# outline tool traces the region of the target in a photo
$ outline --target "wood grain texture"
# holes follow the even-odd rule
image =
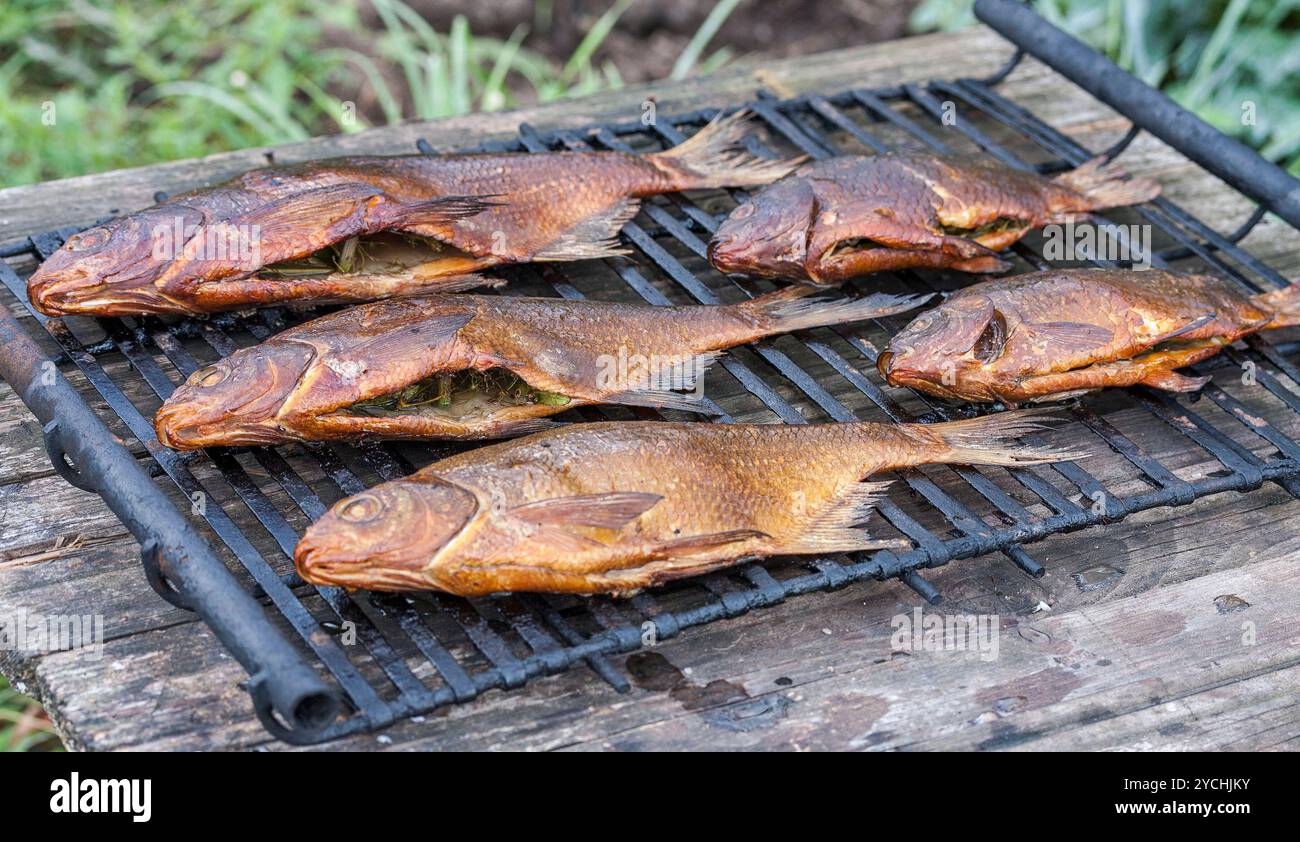
[[[892,617],[911,614],[919,599],[899,582],[863,583],[700,628],[625,660],[635,689],[619,696],[584,667],[339,743],[355,749],[661,749],[694,747],[800,749],[966,748],[1296,748],[1300,709],[1295,703],[1300,595],[1299,501],[1272,485],[1248,495],[1220,494],[1178,509],[1142,512],[1119,524],[1053,537],[1027,548],[1049,571],[1032,581],[1000,556],[961,562],[926,573],[947,596],[944,612],[1000,615],[999,658],[987,662],[960,652],[891,652]],[[45,702],[71,747],[86,749],[278,748],[256,721],[240,684],[247,677],[206,628],[152,594],[140,573],[136,545],[97,497],[77,491],[52,474],[41,447],[39,427],[7,388],[0,386],[0,612],[94,612],[105,616],[104,656],[0,652],[0,670]],[[760,83],[786,94],[985,74],[999,66],[1011,48],[984,28],[730,70],[706,80],[654,85],[520,111],[387,128],[277,148],[277,162],[356,152],[408,152],[420,136],[441,149],[512,133],[523,120],[543,129],[636,118],[649,95],[668,111],[745,101]],[[267,160],[257,149],[0,191],[0,241],[151,204],[153,195],[212,183]],[[998,89],[1093,150],[1122,137],[1128,123],[1032,60],[1026,62]],[[1158,141],[1144,135],[1123,156],[1127,167],[1160,180],[1169,196],[1225,232],[1249,215],[1250,203]],[[1186,479],[1209,474],[1219,464],[1143,411],[1101,397],[1095,406],[1138,444]],[[1300,235],[1270,217],[1245,241],[1249,249],[1290,277],[1300,277]],[[874,418],[863,397],[786,340],[778,342],[848,407]],[[1087,468],[1126,493],[1144,489],[1124,460],[1106,451]],[[777,389],[812,420],[825,414],[787,384]],[[951,472],[934,475],[940,486],[965,500],[972,494]],[[739,389],[723,372],[709,392],[723,401]],[[1272,449],[1243,428],[1233,438],[1260,455]],[[1292,435],[1299,433],[1293,412],[1268,415]],[[1215,380],[1237,395],[1236,371],[1224,368]],[[774,420],[757,402],[741,420]],[[127,397],[144,409],[156,398],[132,391]],[[1243,623],[1254,624],[1255,644],[1242,644]],[[1217,412],[1201,400],[1197,412]]]

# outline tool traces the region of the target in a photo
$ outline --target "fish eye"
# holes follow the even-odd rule
[[[103,246],[110,238],[110,232],[104,227],[90,229],[70,237],[66,242],[66,248],[71,251],[85,251]]]
[[[213,366],[197,372],[191,377],[191,385],[202,387],[211,387],[217,385],[225,380],[229,374],[229,370],[223,366]]]
[[[355,523],[363,523],[373,519],[382,513],[384,507],[381,501],[373,494],[361,494],[344,505],[338,512],[339,517],[347,521]]]
[[[744,220],[754,215],[756,208],[752,202],[748,202],[737,207],[731,214],[731,218],[737,220]]]

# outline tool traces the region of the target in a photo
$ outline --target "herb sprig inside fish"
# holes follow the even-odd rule
[[[615,238],[622,225],[636,213],[640,198],[669,191],[766,184],[790,172],[802,160],[780,161],[758,159],[739,145],[747,127],[744,113],[714,122],[674,149],[641,156],[612,151],[350,157],[257,169],[221,185],[179,195],[156,206],[74,235],[28,281],[32,304],[47,315],[83,314],[203,313],[288,302],[354,302],[425,291],[449,291],[465,286],[458,276],[504,263],[594,259],[623,253]]]
[[[836,157],[809,164],[737,207],[717,230],[709,246],[709,259],[722,272],[807,281],[825,286],[873,272],[911,268],[947,268],[980,273],[1005,271],[1010,265],[996,255],[1036,227],[1078,219],[1091,211],[1147,201],[1159,194],[1159,184],[1144,178],[1129,178],[1115,165],[1096,159],[1052,179],[1010,168],[991,160],[910,153],[890,153],[867,157],[855,156]]]
[[[806,299],[809,287],[791,287],[735,305],[666,307],[582,300],[463,295],[427,295],[361,305],[308,322],[193,373],[156,414],[159,441],[174,448],[371,437],[415,439],[493,437],[534,431],[549,424],[544,417],[590,403],[616,403],[701,410],[699,400],[680,390],[690,390],[720,350],[782,332],[878,317],[911,309],[925,297],[877,295],[855,300]]]
[[[929,463],[1023,466],[1081,457],[1078,453],[1015,443],[1015,439],[1042,426],[1021,412],[932,425],[857,423],[773,425],[638,422],[577,425],[471,451],[433,464],[405,479],[389,482],[340,501],[307,530],[294,552],[298,572],[310,582],[391,591],[433,589],[469,596],[504,591],[625,593],[682,577],[706,573],[755,556],[865,551],[903,546],[906,542],[873,539],[862,527],[885,484],[860,482],[876,472]]]
[[[1175,370],[1208,358],[1236,340],[1259,330],[1300,325],[1300,284],[1251,297],[1218,277],[1151,271],[1082,269],[1047,271],[985,281],[960,290],[942,304],[920,315],[895,336],[877,362],[880,371],[892,385],[913,387],[940,396],[971,401],[1002,401],[1008,405],[1069,397],[1109,386],[1145,385],[1171,391],[1196,391],[1210,378],[1186,376]]]

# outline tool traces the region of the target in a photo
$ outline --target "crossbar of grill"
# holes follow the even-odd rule
[[[942,597],[918,571],[997,551],[1030,576],[1045,569],[1021,545],[1152,507],[1184,505],[1211,493],[1252,490],[1271,481],[1300,497],[1300,446],[1212,383],[1203,393],[1279,455],[1262,459],[1194,410],[1164,393],[1128,389],[1133,401],[1223,466],[1223,471],[1184,481],[1084,403],[1070,409],[1080,424],[1130,463],[1150,490],[1119,496],[1079,464],[1063,463],[1046,468],[1079,493],[1065,493],[1035,469],[1007,469],[1018,488],[1052,514],[1040,516],[984,473],[969,467],[898,471],[903,486],[940,514],[956,535],[942,538],[889,498],[878,509],[883,519],[916,545],[912,550],[803,560],[805,571],[778,580],[767,566],[751,563],[679,586],[701,592],[697,605],[670,609],[655,592],[618,602],[598,597],[576,610],[558,598],[524,594],[484,599],[382,597],[305,584],[291,572],[280,574],[233,514],[253,518],[281,555],[290,557],[299,532],[236,456],[246,451],[306,521],[326,510],[321,493],[353,494],[368,487],[353,462],[382,480],[397,478],[450,451],[446,445],[367,444],[356,450],[331,444],[304,444],[298,454],[325,479],[311,482],[281,454],[269,448],[205,451],[224,486],[218,496],[194,473],[194,457],[159,445],[150,423],[99,359],[119,353],[158,399],[166,399],[177,383],[154,355],[162,354],[182,379],[203,364],[185,345],[198,340],[216,357],[238,349],[241,330],[260,342],[293,321],[280,309],[245,316],[169,322],[154,318],[96,320],[108,339],[88,346],[61,322],[31,313],[184,495],[208,494],[202,519],[251,579],[250,586],[278,612],[347,700],[351,714],[315,733],[272,731],[291,741],[314,742],[375,728],[585,663],[619,691],[630,687],[609,656],[634,651],[648,639],[666,640],[689,628],[866,579],[898,578],[932,603]],[[874,152],[890,148],[871,128],[886,125],[943,154],[953,147],[932,128],[948,101],[961,107],[954,127],[962,138],[1012,167],[1049,172],[1076,166],[1092,154],[991,89],[1001,78],[909,85],[779,100],[764,94],[751,106],[772,137],[817,159],[842,152],[827,130],[840,131]],[[659,242],[666,237],[700,259],[719,218],[682,195],[647,203],[622,234],[644,259],[606,261],[630,293],[653,305],[671,302],[641,267],[653,267],[669,287],[700,303],[719,303],[719,295]],[[1191,254],[1252,291],[1280,285],[1284,278],[1238,245],[1260,214],[1229,235],[1220,234],[1165,198],[1137,212],[1179,244],[1156,257],[1157,266]],[[850,421],[858,416],[770,339],[723,357],[720,367],[784,423],[806,423],[804,416],[775,386],[781,380],[835,421]],[[926,410],[919,420],[867,376],[877,352],[855,326],[838,326],[785,339],[817,357],[884,415],[897,422],[965,417],[971,410],[912,395]],[[643,126],[638,122],[543,134],[523,125],[516,139],[485,144],[479,150],[537,152],[560,148],[629,150],[638,135],[672,146],[717,113],[704,109]],[[1254,362],[1265,390],[1298,413],[1300,400],[1282,381],[1300,382],[1286,352],[1259,336],[1201,367]],[[503,269],[514,287],[540,288],[565,298],[584,297],[563,268],[554,264]],[[1034,168],[960,113],[981,114],[1036,145],[1055,159]],[[71,231],[65,228],[0,250],[0,257],[47,257]],[[935,478],[945,475],[990,506],[998,527],[940,486]],[[577,411],[585,419],[665,416],[652,410],[590,407]],[[0,282],[26,304],[24,281],[1,259]],[[1014,252],[1035,267],[1051,264],[1023,241]],[[867,365],[855,363],[822,338],[826,330],[841,340]],[[899,275],[915,288],[933,288],[930,276],[905,271]],[[875,320],[877,326],[892,335],[907,321],[903,316]],[[348,652],[336,632],[353,628],[360,649]],[[748,297],[758,292],[750,283],[732,278],[729,285]],[[714,424],[735,420],[710,401]]]

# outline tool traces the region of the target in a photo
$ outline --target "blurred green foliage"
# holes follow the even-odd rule
[[[438,32],[401,0],[332,2],[234,0],[3,0],[0,10],[0,186],[30,182],[367,128],[366,113],[381,122],[434,118],[589,93],[623,84],[614,64],[593,60],[598,48],[632,0],[616,0],[590,26],[571,56],[561,64],[526,46],[530,30],[547,26],[551,3],[538,0],[533,21],[521,23],[507,40],[472,35],[464,17],[455,17],[447,33]],[[674,66],[673,77],[713,70],[729,56],[724,49],[705,55],[707,45],[738,0],[721,0]]]
[[[0,752],[37,751],[61,750],[61,742],[35,702],[12,689],[4,678],[0,676]]]
[[[1040,0],[1036,0],[1034,8],[1048,20],[1105,53],[1136,76],[1157,87],[1213,125],[1258,149],[1262,155],[1300,174],[1300,0]],[[971,12],[972,0],[923,0],[913,13],[909,26],[916,31],[959,28],[976,22]]]

